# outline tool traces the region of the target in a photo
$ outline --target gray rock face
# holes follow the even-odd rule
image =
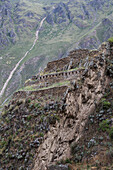
[[[53,23],[60,24],[67,22],[69,23],[69,22],[71,18],[71,15],[69,14],[71,14],[67,5],[63,3],[59,3],[59,4],[55,6],[55,8],[51,11],[53,12],[48,13],[48,15],[46,21],[50,24],[55,24]]]
[[[110,25],[108,26],[112,26],[113,24],[108,18],[104,18],[102,21],[102,24],[105,26]]]
[[[13,27],[13,23],[12,16],[13,7],[11,6],[11,2],[7,0],[4,1],[2,0],[0,4],[0,13],[1,19],[0,24],[1,28],[0,33],[0,49],[2,49],[7,46],[8,46],[10,42],[14,44],[16,41],[16,36],[17,36]]]
[[[29,11],[24,15],[20,13],[24,11],[22,8],[25,4],[23,3],[22,5],[18,0],[15,2],[13,2],[9,0],[1,0],[0,3],[0,35],[0,49],[4,49],[5,48],[10,44],[15,44],[17,41],[18,37],[20,37],[21,33],[26,31],[25,28],[32,29],[30,28],[37,26],[33,23],[29,23],[24,17],[26,17],[30,18],[30,19],[34,17],[34,13],[30,11]],[[18,36],[17,34],[18,32]]]
[[[93,0],[88,3],[96,10],[100,9],[102,6],[103,4],[104,6],[105,0]]]

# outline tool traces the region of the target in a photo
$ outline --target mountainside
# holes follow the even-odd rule
[[[26,81],[24,87],[18,91],[14,93],[12,98],[7,105],[5,105],[0,118],[0,169],[29,170],[74,170],[78,169],[83,170],[101,169],[112,170],[113,168],[113,89],[113,42],[106,42],[101,45],[98,50],[78,49],[71,51],[67,57],[54,61],[48,63],[46,68],[39,74]]]
[[[1,49],[0,58],[0,88],[1,90],[10,73],[17,63],[31,47],[35,38],[35,33],[39,26],[42,19],[46,16],[46,19],[39,33],[39,38],[34,48],[33,49],[20,64],[8,85],[6,90],[2,98],[4,99],[12,94],[16,90],[22,87],[22,86],[27,79],[41,71],[49,61],[61,58],[67,56],[70,50],[77,48],[90,48],[88,49],[96,48],[104,41],[106,41],[113,33],[113,11],[113,2],[110,0],[78,0],[63,0],[62,2],[59,0],[50,0],[46,1],[42,0],[33,1],[27,0],[0,0],[0,51]]]

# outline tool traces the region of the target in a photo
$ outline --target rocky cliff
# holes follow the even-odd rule
[[[16,169],[23,170],[21,169],[52,170],[65,170],[69,169],[73,170],[78,169],[112,169],[113,145],[113,83],[113,44],[108,42],[101,45],[98,50],[77,50],[70,52],[69,56],[63,59],[48,63],[47,67],[44,71],[28,80],[23,88],[15,93],[9,103],[4,108],[0,120],[0,169]]]

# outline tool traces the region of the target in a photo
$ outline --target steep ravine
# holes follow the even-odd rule
[[[32,46],[25,54],[19,61],[9,75],[9,76],[5,83],[4,84],[2,89],[0,93],[0,99],[2,97],[6,89],[9,82],[17,69],[22,61],[23,61],[28,54],[34,47],[38,39],[39,32],[42,26],[44,21],[46,18],[47,17],[43,18],[37,31],[36,32],[35,36],[37,37],[35,39]]]

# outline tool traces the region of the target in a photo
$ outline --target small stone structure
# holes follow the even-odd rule
[[[79,68],[81,69],[77,69],[73,70],[75,69],[68,71],[63,71],[52,73],[46,74],[39,76],[41,75],[33,76],[31,80],[31,81],[28,82],[24,85],[26,86],[30,85],[37,84],[37,87],[39,83],[39,88],[46,87],[51,85],[55,83],[57,83],[63,81],[76,79],[81,76],[83,71],[84,71],[84,68]]]
[[[38,79],[40,80],[44,80],[44,81],[55,77],[56,78],[62,78],[60,79],[64,78],[65,79],[66,78],[67,79],[71,77],[78,77],[79,73],[80,75],[84,69],[79,69],[77,70],[67,71],[63,72],[59,72],[48,74],[42,75],[44,76],[39,76]]]

